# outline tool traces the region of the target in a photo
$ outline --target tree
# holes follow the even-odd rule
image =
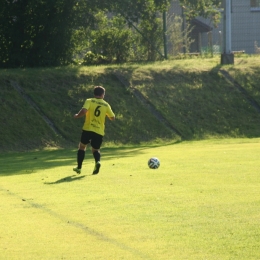
[[[191,32],[192,28],[189,24],[183,30],[183,20],[181,16],[176,15],[172,14],[174,15],[168,15],[167,20],[167,25],[168,23],[167,30],[167,34],[169,38],[170,45],[169,52],[171,55],[175,56],[183,52],[184,48],[186,53],[190,51],[190,46],[194,40],[192,40],[189,36]]]
[[[127,21],[130,27],[138,28],[138,32],[142,35],[141,42],[143,46],[143,50],[147,56],[147,60],[152,61],[157,59],[159,53],[161,58],[162,54],[160,52],[163,42],[163,32],[162,27],[161,12],[166,11],[171,1],[169,0],[149,0],[145,1],[141,0],[123,0],[124,4],[122,5],[122,1],[119,1],[115,8]]]
[[[110,12],[123,17],[131,28],[134,24],[139,27],[140,32],[143,36],[142,43],[147,54],[148,60],[154,60],[162,43],[162,24],[157,14],[166,10],[171,0],[73,0],[0,0],[0,67],[4,68],[21,67],[51,66],[64,65],[72,62],[72,58],[77,46],[84,43],[91,28],[94,29],[95,19],[95,14],[101,11]],[[185,8],[187,16],[191,18],[200,15],[207,17],[212,16],[215,22],[218,18],[216,9],[221,1],[215,0],[179,0]],[[121,37],[121,40],[127,41],[128,35],[125,30],[125,34],[115,34],[115,37]],[[123,53],[127,50],[121,48],[116,58],[124,60]],[[108,33],[103,36],[109,38]]]
[[[163,35],[162,20],[159,16],[158,18],[158,12],[154,11],[152,7],[150,7],[147,11],[143,13],[141,21],[139,26],[141,30],[142,35],[141,42],[144,48],[144,52],[146,52],[148,62],[149,61],[153,61],[157,59],[159,52],[161,55],[160,50],[163,44]],[[162,54],[161,56],[158,58],[161,58]]]
[[[145,0],[147,1],[139,0],[114,0],[110,1],[96,0],[95,2],[104,8],[107,8],[107,10],[115,14],[119,14],[124,17],[130,27],[137,29],[142,37],[140,43],[144,46],[143,50],[147,56],[147,60],[155,60],[160,52],[159,50],[162,45],[163,40],[162,35],[163,35],[162,28],[162,22],[160,18],[158,18],[158,12],[166,11],[171,1],[172,0]]]
[[[117,0],[86,0],[88,3],[88,5],[92,6],[101,10],[107,10],[114,13],[122,15],[125,18],[134,22],[138,22],[142,16],[145,11],[152,6],[154,7],[154,10],[159,11],[167,10],[167,8],[172,0]]]
[[[0,67],[23,67],[46,66],[61,65],[70,63],[73,50],[73,44],[72,37],[76,22],[78,21],[79,8],[76,0],[61,0],[57,1],[49,0],[41,1],[43,0],[1,0],[2,4],[0,12],[0,24],[2,25],[0,31]]]
[[[189,20],[190,19],[194,18],[197,16],[201,16],[205,18],[211,18],[215,26],[219,23],[220,18],[220,14],[219,9],[221,5],[222,0],[179,0],[185,11],[185,14]]]
[[[132,38],[132,31],[126,27],[126,21],[121,15],[109,17],[103,12],[98,12],[95,17],[96,21],[96,30],[90,31],[88,39],[89,39],[89,48],[92,52],[87,52],[83,64],[95,64],[104,63],[121,62],[125,62],[130,55],[131,50]]]
[[[101,10],[113,12],[116,14],[121,14],[125,19],[129,19],[134,22],[144,19],[143,13],[147,11],[147,7],[154,6],[156,11],[166,7],[170,0],[106,0],[43,0],[0,0],[1,4],[0,15],[0,67],[10,68],[11,67],[22,67],[51,66],[62,65],[70,63],[75,49],[82,37],[86,36],[88,29],[93,26],[95,19],[95,13]],[[126,35],[122,36],[119,37],[126,37]]]

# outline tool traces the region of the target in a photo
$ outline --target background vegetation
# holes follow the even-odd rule
[[[238,137],[259,137],[260,114],[258,109],[248,101],[248,96],[254,99],[256,103],[260,104],[259,73],[259,59],[255,58],[246,57],[237,59],[234,66],[219,66],[219,58],[211,59],[197,59],[156,62],[156,63],[77,67],[70,66],[64,67],[29,69],[18,69],[0,70],[1,93],[0,97],[1,107],[0,119],[1,123],[0,135],[4,137],[0,142],[0,151],[13,150],[26,150],[49,146],[72,147],[77,146],[81,130],[83,119],[74,120],[73,116],[82,106],[85,99],[93,96],[93,85],[103,85],[107,91],[105,99],[110,103],[116,115],[116,122],[106,122],[106,136],[104,140],[104,145],[114,144],[113,145],[165,142],[172,142],[184,140],[195,140],[211,138]],[[246,96],[231,82],[224,77],[221,70],[228,72],[249,95]],[[53,125],[52,127],[44,121],[44,117],[48,118]],[[21,87],[21,94],[17,91],[17,85]]]
[[[77,63],[98,64],[102,63],[121,62],[128,60],[154,60],[163,58],[163,30],[162,13],[167,10],[171,0],[150,0],[146,1],[140,0],[113,0],[108,1],[98,0],[94,1],[90,0],[79,1],[75,0],[62,0],[58,1],[48,0],[43,1],[37,0],[0,0],[0,68],[57,66]],[[219,15],[218,7],[221,0],[179,0],[185,7],[185,13],[188,20],[198,15],[211,18],[217,22]]]

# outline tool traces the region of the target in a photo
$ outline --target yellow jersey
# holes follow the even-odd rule
[[[85,104],[84,102],[83,108],[87,109],[87,112],[85,117],[85,121],[83,126],[83,130],[87,131],[91,131],[101,135],[104,136],[105,132],[105,120],[106,116],[111,117],[115,117],[115,115],[112,110],[110,106],[105,100],[97,98],[89,98],[91,99],[86,99]]]

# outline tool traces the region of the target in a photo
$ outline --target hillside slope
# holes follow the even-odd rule
[[[93,85],[103,85],[106,89],[106,99],[111,105],[116,115],[116,122],[111,122],[107,119],[104,143],[121,144],[140,143],[145,142],[191,140],[197,139],[231,137],[259,137],[260,113],[232,83],[226,80],[219,70],[218,60],[201,60],[199,67],[197,60],[181,61],[169,61],[143,65],[133,64],[117,66],[83,67],[74,67],[39,69],[7,70],[0,71],[0,94],[1,108],[0,119],[1,123],[0,134],[0,151],[39,149],[48,146],[75,147],[79,140],[83,119],[73,120],[73,115],[80,110],[86,98],[92,97]],[[234,65],[222,68],[232,75],[258,104],[260,103],[258,77],[260,70],[258,59],[246,58],[247,60]],[[44,121],[43,115],[51,121],[57,133]],[[22,91],[22,95],[14,87],[12,82],[16,83]],[[115,72],[119,73],[125,82],[120,81]],[[30,104],[29,99],[36,105],[37,109]],[[159,120],[161,116],[164,120]]]

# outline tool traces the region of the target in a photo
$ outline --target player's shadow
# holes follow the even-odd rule
[[[68,182],[77,181],[82,179],[86,177],[87,176],[81,176],[71,175],[73,176],[69,176],[58,180],[54,182],[44,182],[44,184],[52,185],[53,184],[58,184]]]

